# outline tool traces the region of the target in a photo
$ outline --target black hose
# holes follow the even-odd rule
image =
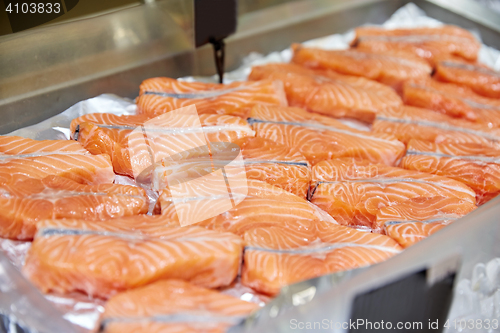
[[[225,44],[223,40],[223,39],[218,40],[214,39],[211,39],[210,42],[212,44],[214,52],[214,58],[216,66],[217,73],[219,77],[219,83],[223,83],[224,66],[225,50]]]

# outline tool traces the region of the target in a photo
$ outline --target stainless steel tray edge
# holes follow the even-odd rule
[[[293,332],[291,325],[292,320],[307,322],[320,322],[325,319],[340,323],[349,322],[352,302],[357,295],[384,286],[405,276],[423,269],[435,267],[452,258],[459,258],[461,265],[455,282],[466,277],[470,278],[474,265],[486,262],[496,257],[500,257],[500,196],[430,237],[407,249],[400,254],[384,262],[362,269],[325,276],[309,281],[304,282],[282,289],[282,294],[273,302],[265,306],[257,316],[251,318],[241,325],[230,330],[230,333],[249,332]],[[294,295],[299,295],[313,286],[316,288],[322,286],[320,292],[316,292],[305,304],[293,304]],[[321,330],[327,332],[348,332],[344,329]]]

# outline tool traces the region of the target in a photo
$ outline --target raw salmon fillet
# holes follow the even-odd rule
[[[173,278],[185,280],[204,287],[215,288],[229,285],[237,275],[241,259],[242,247],[242,240],[233,234],[217,232],[197,227],[181,227],[172,226],[171,221],[161,216],[140,215],[131,217],[98,222],[78,220],[45,220],[40,223],[38,232],[27,256],[23,272],[36,286],[44,292],[52,291],[62,293],[81,291],[92,296],[107,298],[121,291],[142,286],[160,280]]]
[[[401,160],[401,167],[408,169],[420,171],[447,177],[461,182],[473,189],[476,193],[477,204],[480,205],[494,197],[500,193],[500,149],[478,144],[450,143],[433,143],[415,140],[412,140],[408,145],[407,155]]]
[[[467,214],[477,207],[473,204],[466,201],[453,198],[436,197],[430,198],[417,198],[411,199],[399,204],[382,208],[377,214],[377,218],[375,223],[376,229],[383,230],[385,234],[397,241],[404,248],[408,247],[427,237],[443,228],[448,224]]]
[[[474,66],[476,65],[447,61],[443,61],[437,65],[434,77],[441,81],[463,85],[470,88],[477,94],[490,98],[500,99],[500,73],[496,71],[489,69],[484,66]]]
[[[140,87],[140,95],[136,100],[138,113],[153,117],[189,105],[196,105],[199,114],[222,114],[236,116],[245,118],[253,105],[258,104],[281,105],[287,106],[286,97],[283,90],[282,84],[278,81],[246,82],[234,82],[230,84],[220,84],[180,81],[170,78],[161,77],[144,80]]]
[[[292,62],[299,64],[306,67],[315,69],[332,70],[342,74],[359,76],[374,80],[392,87],[399,92],[402,90],[402,85],[406,80],[430,77],[432,70],[431,66],[425,60],[414,57],[410,58],[403,58],[399,53],[398,57],[387,54],[357,51],[352,49],[348,50],[324,50],[320,49],[303,47],[297,44],[292,45],[294,53]]]
[[[483,97],[476,94],[469,88],[449,83],[444,83],[434,80],[428,79],[426,80],[409,81],[404,84],[403,94],[405,104],[429,109],[455,117],[464,118],[468,120],[484,124],[490,127],[500,127],[500,101]]]
[[[93,154],[108,154],[111,158],[115,173],[134,177],[133,163],[132,159],[141,150],[145,152],[151,151],[152,142],[155,141],[155,145],[161,148],[153,153],[172,153],[171,146],[182,147],[176,144],[174,135],[180,135],[178,140],[184,144],[188,141],[199,139],[195,132],[194,137],[181,131],[195,131],[197,127],[202,128],[201,138],[211,142],[230,142],[246,136],[253,136],[254,132],[244,119],[234,116],[211,114],[203,114],[193,120],[187,120],[185,124],[180,123],[178,127],[180,133],[168,133],[176,128],[171,124],[163,126],[158,125],[157,119],[142,115],[128,116],[117,116],[106,114],[91,114],[73,120],[71,127],[74,134],[78,125],[78,133],[77,138],[80,143]],[[132,150],[130,143],[135,141],[136,136],[130,136],[134,133],[143,128],[146,133],[150,130],[155,135],[153,140],[148,141],[148,145],[140,148],[141,141]],[[165,134],[159,133],[156,127],[165,128]],[[200,126],[188,127],[191,122]],[[200,146],[207,143],[203,141],[199,141]],[[152,156],[145,156],[146,159]],[[140,135],[140,139],[145,139]]]
[[[0,236],[7,238],[25,240],[32,239],[36,233],[36,222],[45,219],[77,218],[93,220],[106,220],[112,218],[142,214],[148,213],[148,198],[144,190],[138,187],[114,184],[83,185],[68,179],[55,176],[49,176],[41,180],[32,179],[0,185]]]
[[[407,144],[411,139],[415,139],[439,143],[442,142],[475,143],[485,144],[491,146],[500,141],[500,130],[496,128],[491,129],[484,124],[476,123],[452,117],[427,109],[408,106],[404,106],[397,110],[389,110],[378,115],[372,126],[372,131],[379,133],[384,133],[393,135],[399,140]]]
[[[67,178],[82,184],[95,184],[112,183],[115,177],[109,157],[107,155],[75,154],[66,153],[64,154],[56,154],[28,157],[21,157],[24,155],[18,155],[0,156],[1,161],[0,166],[0,174],[6,174],[11,175],[14,181],[25,180],[29,178],[42,179],[51,175],[56,175],[62,177]]]
[[[254,108],[250,114],[250,122],[258,137],[271,140],[289,147],[298,149],[307,159],[313,165],[323,160],[341,157],[360,157],[378,163],[393,165],[403,154],[405,150],[405,145],[391,135],[366,132],[353,129],[332,119],[324,122],[329,124],[324,126],[318,115],[307,119],[307,113],[296,108],[270,107],[260,106]]]
[[[181,280],[164,280],[139,288],[121,293],[113,297],[106,303],[104,311],[101,317],[100,332],[111,333],[138,333],[183,332],[198,332],[223,333],[232,325],[237,324],[252,312],[258,309],[258,305],[208,289],[193,285]]]
[[[312,195],[311,202],[330,214],[340,224],[377,230],[375,223],[377,213],[381,208],[402,203],[409,199],[420,197],[432,197],[436,196],[459,199],[475,204],[475,193],[467,186],[456,180],[421,172],[407,170],[380,164],[372,164],[368,161],[344,158],[336,160],[323,161],[314,166],[312,170]]]
[[[348,227],[311,221],[303,222],[291,222],[284,224],[265,227],[257,227],[247,231],[244,236],[245,244],[244,266],[242,272],[242,283],[260,292],[272,295],[276,295],[282,287],[293,283],[331,273],[348,270],[373,264],[385,260],[403,250],[395,241],[384,235],[362,232]]]
[[[463,29],[452,26],[445,26],[434,28],[400,29],[389,30],[380,28],[368,27],[362,27],[355,29],[356,37],[353,43],[358,49],[375,52],[398,52],[402,51],[422,58],[428,60],[430,64],[435,65],[439,60],[448,58],[464,59],[470,61],[476,60],[481,44],[471,33]]]
[[[40,153],[77,153],[84,154],[89,152],[77,142],[68,140],[36,140],[15,136],[2,136],[0,138],[0,153],[8,155],[24,155]]]
[[[374,81],[359,77],[343,75],[332,71],[324,70],[313,70],[294,64],[279,63],[253,67],[249,76],[249,80],[257,80],[268,79],[279,80],[283,82],[288,101],[291,106],[301,107],[310,111],[334,117],[348,117],[371,123],[376,113],[387,108],[399,108],[402,102],[398,95],[390,88]]]
[[[97,125],[102,125],[103,128],[118,129],[133,129],[143,124],[148,120],[152,118],[146,115],[118,115],[110,113],[90,113],[73,119],[70,125],[70,129],[71,137],[76,140],[78,139],[78,134],[79,130],[78,126],[83,123],[89,123]]]
[[[40,141],[14,136],[0,136],[0,174],[5,174],[0,179],[9,179],[9,181],[18,181],[25,180],[30,178],[41,179],[51,175],[59,176],[70,179],[82,184],[93,184],[112,183],[115,178],[108,155],[100,155],[96,156],[92,155],[78,143],[73,141],[59,140],[46,140]],[[5,184],[5,180],[0,182]]]
[[[247,178],[264,181],[272,185],[274,185],[305,199],[307,198],[311,176],[309,164],[304,156],[297,150],[271,140],[255,137],[247,137],[233,141],[240,147],[244,159]]]
[[[289,221],[324,221],[328,223],[337,223],[330,216],[316,206],[305,200],[280,188],[261,181],[248,179],[248,193],[245,199],[234,207],[221,214],[197,223],[196,225],[215,230],[228,231],[243,237],[245,230],[259,226],[265,227],[275,225],[280,225]],[[162,215],[169,220],[178,221],[176,207],[168,191],[163,191],[159,199]],[[200,200],[200,205],[205,204],[207,198],[201,195],[190,200]],[[219,202],[210,199],[209,203],[215,205]]]

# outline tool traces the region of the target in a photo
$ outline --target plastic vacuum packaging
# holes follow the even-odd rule
[[[409,169],[443,176],[460,181],[470,187],[475,191],[477,204],[481,205],[497,195],[500,190],[499,178],[500,160],[500,149],[471,143],[432,143],[416,140],[411,140],[408,145],[408,149],[405,156],[400,163],[402,167]]]
[[[242,234],[252,244],[246,247],[244,268],[236,282],[224,281],[218,285],[222,293],[263,306],[269,302],[270,316],[274,316],[288,308],[304,304],[340,281],[345,281],[365,269],[361,268],[318,277],[293,285],[282,287],[292,282],[341,270],[356,268],[385,259],[401,251],[402,247],[387,236],[367,233],[353,229],[349,239],[329,239],[322,237],[315,241],[313,236],[321,234],[321,230],[302,229],[315,234],[302,245],[252,243],[259,231],[258,227],[250,233]],[[25,280],[20,278],[19,271],[31,246],[31,242],[0,239],[0,248],[10,262],[0,261],[0,288],[9,292],[9,298],[0,300],[0,308],[5,309],[10,308],[12,312],[3,314],[14,319],[26,312],[35,314],[30,324],[34,327],[40,325],[53,331],[67,328],[67,332],[82,332],[94,329],[99,318],[104,318],[104,323],[113,321],[106,321],[105,302],[99,298],[94,298],[75,292],[64,294],[48,293],[45,297],[55,308],[48,310],[55,314],[57,309],[63,313],[63,318],[75,325],[70,325],[64,321],[45,322],[29,304],[40,302],[40,294]],[[294,193],[304,198],[308,195],[317,196],[319,192],[309,194],[306,185],[309,181],[313,157],[285,145],[275,147],[274,156],[268,157],[254,147],[268,140],[264,135],[251,139],[240,136],[234,139],[241,145],[249,178],[278,185],[285,191]],[[60,114],[36,125],[20,129],[9,134],[40,140],[74,138],[77,124],[72,127],[71,122],[77,118],[89,120],[87,115],[97,113],[109,113],[119,116],[136,117],[139,113],[136,104],[131,101],[114,95],[105,94],[76,104]],[[225,75],[225,83],[247,80],[253,66],[279,62],[290,62],[294,53],[290,49],[265,55],[253,53],[248,56],[240,68]],[[391,28],[437,27],[442,23],[428,17],[415,5],[409,4],[397,11],[382,27]],[[268,294],[280,294],[273,299],[241,284],[241,281],[267,281],[261,278],[273,273],[263,270],[260,260],[272,260],[276,266],[289,268],[281,285],[266,284],[251,286]],[[348,49],[355,34],[351,32],[329,36],[302,43],[302,47],[335,50]],[[358,137],[388,140],[384,135],[363,134],[371,127],[358,121],[340,119],[336,121],[330,119],[331,123],[319,124],[321,130],[329,127],[339,133],[346,128],[356,133]],[[370,246],[377,247],[378,258],[365,257],[354,265],[347,267],[330,267],[326,270],[319,269],[330,259],[336,262]],[[481,44],[478,61],[496,70],[500,69],[500,52]],[[466,140],[496,140],[496,134],[491,131],[481,131],[471,127]],[[278,177],[272,178],[277,170],[297,174],[301,181],[293,184],[282,183]],[[453,159],[473,163],[497,163],[490,154],[480,153],[486,157],[471,161],[470,156],[456,153]],[[386,222],[406,208],[397,206],[394,211],[380,211],[371,216],[370,224],[376,218]],[[296,272],[294,260],[302,260],[308,258],[317,265],[307,272]],[[251,131],[256,130],[274,120],[256,118],[242,126]],[[90,236],[119,242],[122,235],[109,235],[97,228]],[[53,236],[57,230],[47,225],[34,242],[42,242]],[[137,185],[126,171],[115,178],[115,184]],[[148,191],[149,203],[149,214],[153,212],[159,194],[153,191]],[[386,164],[395,164],[405,148],[396,147]],[[187,82],[201,81],[210,83],[215,82],[215,78],[186,77],[181,80]],[[436,154],[437,149],[418,150],[418,154],[407,154],[404,160],[424,154]],[[376,121],[394,121],[389,107]],[[168,98],[157,92],[142,97],[146,100]],[[277,227],[272,232],[290,238],[295,236]],[[273,91],[277,87],[264,83],[255,85]],[[75,232],[63,236],[75,239],[83,235]],[[432,121],[424,123],[420,122],[412,125],[433,127]],[[269,105],[282,105],[279,95]],[[325,228],[347,228],[334,224],[325,224]],[[222,325],[238,323],[241,319],[225,321]],[[484,188],[485,196],[498,190]],[[441,200],[469,200],[469,198],[456,197]],[[448,127],[439,129],[455,131],[454,122]],[[365,114],[373,112],[368,108],[359,119],[363,120]],[[78,135],[85,133],[83,127],[78,129]],[[342,82],[355,87],[357,82]],[[355,109],[349,105],[344,105],[344,110]],[[308,121],[303,119],[298,124],[304,126]],[[399,104],[397,96],[393,97],[394,103]],[[330,216],[323,216],[319,219],[329,220]],[[474,316],[470,310],[465,316]],[[418,200],[413,203],[417,208],[419,204]],[[14,307],[5,302],[13,301]],[[15,328],[9,328],[9,333],[14,332]],[[215,126],[208,120],[207,126]],[[206,117],[212,116],[208,109]],[[448,221],[446,215],[441,222]],[[488,286],[488,296],[492,292]],[[316,116],[316,125],[320,116]],[[235,90],[240,85],[235,83]],[[147,108],[144,102],[141,106]],[[408,116],[405,122],[411,120]],[[239,273],[234,271],[234,277]],[[466,286],[464,281],[460,286]],[[144,243],[153,241],[148,239]],[[89,286],[83,282],[82,286]],[[441,159],[446,156],[437,156]],[[252,110],[246,109],[250,114]]]

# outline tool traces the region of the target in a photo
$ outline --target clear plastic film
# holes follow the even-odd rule
[[[458,281],[455,290],[455,298],[449,314],[449,326],[445,331],[446,333],[465,332],[476,332],[485,331],[484,327],[475,326],[471,329],[467,329],[467,323],[474,322],[479,322],[488,324],[489,328],[488,332],[500,332],[500,258],[495,258],[485,263],[477,263],[473,269],[471,278]]]

